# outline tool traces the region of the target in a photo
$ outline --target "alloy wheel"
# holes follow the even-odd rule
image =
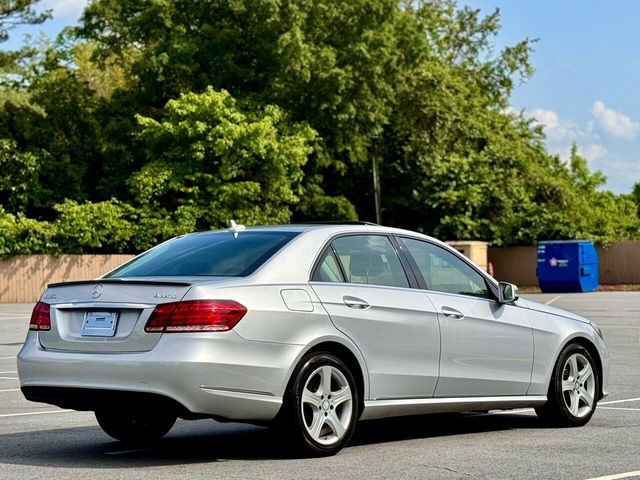
[[[573,416],[578,418],[586,416],[593,410],[596,386],[596,381],[592,366],[588,359],[583,355],[579,353],[574,353],[568,357],[563,367],[562,382],[562,394],[566,407]]]
[[[331,445],[340,441],[346,433],[353,418],[353,394],[346,377],[339,369],[333,366],[325,365],[316,369],[308,378],[302,392],[300,407],[305,428],[314,441],[323,445]]]

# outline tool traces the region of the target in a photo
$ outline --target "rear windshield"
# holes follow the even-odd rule
[[[104,278],[114,278],[162,276],[246,276],[252,273],[299,233],[295,232],[265,231],[257,232],[247,231],[239,233],[236,239],[230,231],[218,231],[194,234],[172,240],[158,246],[144,253],[110,273]]]

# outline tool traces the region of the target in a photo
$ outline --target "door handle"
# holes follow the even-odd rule
[[[364,300],[361,299],[356,297],[350,296],[344,296],[343,301],[348,307],[358,309],[366,309],[370,307],[370,304]]]
[[[465,317],[464,316],[461,312],[457,310],[447,306],[443,306],[442,309],[442,313],[447,317],[457,319],[462,319]]]

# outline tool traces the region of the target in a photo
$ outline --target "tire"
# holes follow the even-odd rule
[[[105,433],[113,438],[127,443],[140,444],[152,443],[167,434],[176,422],[177,416],[172,412],[153,411],[145,412],[140,411],[126,412],[121,412],[106,410],[99,410],[94,413],[100,426]]]
[[[600,387],[597,367],[590,353],[583,346],[576,344],[569,344],[561,352],[554,367],[548,393],[548,400],[546,404],[536,409],[537,416],[545,423],[551,426],[564,427],[575,427],[585,425],[592,417],[597,405]]]
[[[359,416],[359,393],[352,373],[342,360],[330,353],[314,353],[304,358],[295,372],[285,395],[283,407],[273,426],[289,445],[293,446],[295,453],[320,457],[334,455],[342,449],[351,439]]]

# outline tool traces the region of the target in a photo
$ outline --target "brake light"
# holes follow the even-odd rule
[[[192,300],[188,301],[167,303],[156,306],[145,326],[145,332],[152,333],[199,332],[216,332],[232,330],[247,312],[246,307],[232,300]]]
[[[40,331],[47,331],[51,329],[50,310],[50,305],[43,302],[38,302],[35,306],[32,313],[29,326],[29,330]]]

